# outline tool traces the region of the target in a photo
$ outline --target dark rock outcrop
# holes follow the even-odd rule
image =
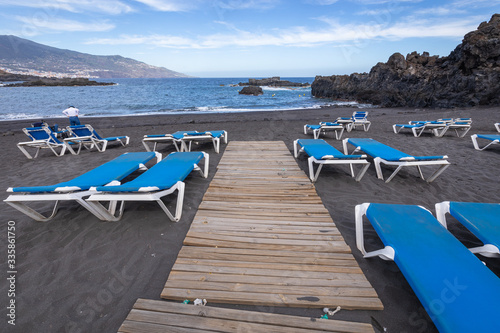
[[[263,94],[263,91],[261,87],[257,86],[246,86],[239,91],[239,94],[250,95],[258,96]]]
[[[113,85],[116,83],[108,82],[101,82],[90,80],[86,78],[56,78],[34,77],[36,78],[31,78],[21,83],[5,84],[4,87],[29,87],[52,86],[98,86]]]
[[[465,35],[463,41],[447,57],[431,56],[426,51],[422,54],[415,52],[409,54],[405,57],[399,53],[393,54],[386,63],[379,63],[374,66],[369,73],[329,76],[317,76],[312,85],[312,95],[318,97],[351,100],[388,107],[441,107],[445,108],[484,105],[500,105],[500,14],[494,14],[489,22],[484,22],[479,25],[478,29]]]
[[[281,87],[307,87],[311,85],[307,83],[300,83],[283,80],[282,81],[280,77],[270,77],[272,78],[256,79],[249,79],[249,81],[245,83],[241,82],[237,85],[242,86],[260,86]]]

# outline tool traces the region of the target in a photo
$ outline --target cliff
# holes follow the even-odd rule
[[[378,63],[367,73],[360,74],[325,76],[317,76],[312,85],[312,95],[316,97],[349,100],[389,107],[441,107],[445,108],[484,105],[500,105],[500,14],[494,14],[489,22],[484,22],[479,25],[478,29],[465,35],[463,41],[447,57],[431,56],[426,51],[422,54],[415,52],[409,54],[405,57],[399,53],[394,53],[386,63]]]

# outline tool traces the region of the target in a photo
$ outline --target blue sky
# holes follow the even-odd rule
[[[346,74],[369,71],[372,66],[381,61],[385,62],[392,53],[428,52],[432,55],[446,56],[459,44],[466,33],[475,29],[483,21],[488,21],[495,12],[500,12],[500,0],[462,0],[440,1],[412,0],[297,0],[293,1],[277,0],[44,0],[0,0],[0,34],[14,35],[55,47],[99,55],[120,55],[194,76],[205,77],[226,77],[305,76]]]

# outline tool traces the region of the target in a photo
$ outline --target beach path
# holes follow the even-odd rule
[[[266,141],[244,142],[232,141],[228,145],[184,241],[161,295],[166,300],[205,299],[211,303],[310,308],[334,307],[339,306],[343,309],[382,310],[383,306],[375,291],[364,275],[313,186],[282,141]]]

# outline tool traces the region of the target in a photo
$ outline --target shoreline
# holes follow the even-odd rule
[[[39,223],[3,203],[5,221],[16,221],[17,291],[16,297],[17,313],[16,329],[25,332],[116,332],[138,298],[160,300],[160,295],[187,232],[227,146],[221,143],[221,154],[215,154],[212,143],[193,147],[193,151],[204,151],[210,154],[209,178],[205,179],[194,175],[187,178],[182,220],[177,223],[170,222],[156,203],[129,203],[120,222],[101,222],[75,202],[62,202],[57,216],[51,221]],[[500,202],[497,171],[500,152],[499,146],[481,152],[474,150],[469,136],[476,133],[496,133],[493,123],[500,121],[499,108],[479,107],[480,108],[446,109],[382,108],[367,109],[372,126],[368,132],[360,130],[344,133],[343,137],[370,137],[409,154],[420,155],[448,155],[451,166],[431,184],[420,179],[415,169],[402,170],[389,184],[379,180],[372,164],[359,183],[351,178],[347,167],[331,166],[324,167],[314,187],[367,279],[375,289],[386,309],[380,311],[341,310],[332,319],[369,323],[379,332],[437,332],[432,322],[395,263],[376,258],[364,259],[355,244],[354,205],[366,202],[421,205],[433,211],[435,203],[446,201]],[[75,156],[68,154],[58,158],[45,148],[36,160],[28,160],[15,145],[19,142],[28,141],[21,128],[32,124],[30,120],[0,121],[0,139],[9,163],[4,163],[0,181],[4,190],[0,199],[8,197],[7,187],[49,185],[68,180],[126,152],[145,151],[140,139],[146,134],[172,133],[179,130],[227,130],[229,141],[283,141],[293,155],[293,140],[313,137],[303,134],[303,125],[350,115],[360,109],[331,107],[311,110],[274,111],[216,114],[160,115],[125,117],[80,118],[82,123],[89,122],[102,137],[124,135],[130,136],[130,146],[109,145],[104,153],[86,150]],[[396,123],[406,123],[410,120],[430,120],[450,117],[473,117],[472,129],[466,137],[460,138],[450,131],[441,139],[425,133],[419,139],[408,133],[394,134],[391,126]],[[249,306],[214,304],[207,298],[209,306],[278,313],[318,319],[323,313],[322,309]],[[457,222],[449,221],[450,231],[468,247],[478,244]],[[379,247],[380,241],[373,230],[368,229],[365,237],[367,249]],[[493,272],[500,277],[500,263],[497,259],[480,257]],[[341,151],[342,143],[330,134],[320,137]],[[307,158],[302,156],[295,160],[307,175]],[[159,150],[164,156],[176,150],[170,146],[160,146]],[[70,122],[55,118],[60,127],[64,127]],[[39,204],[43,212],[51,210],[48,204]],[[0,265],[7,265],[5,255],[0,257]],[[0,298],[0,304],[6,304],[6,292]],[[0,327],[9,327],[4,319]],[[167,197],[165,202],[170,205],[172,200]],[[390,168],[383,168],[387,175]]]

